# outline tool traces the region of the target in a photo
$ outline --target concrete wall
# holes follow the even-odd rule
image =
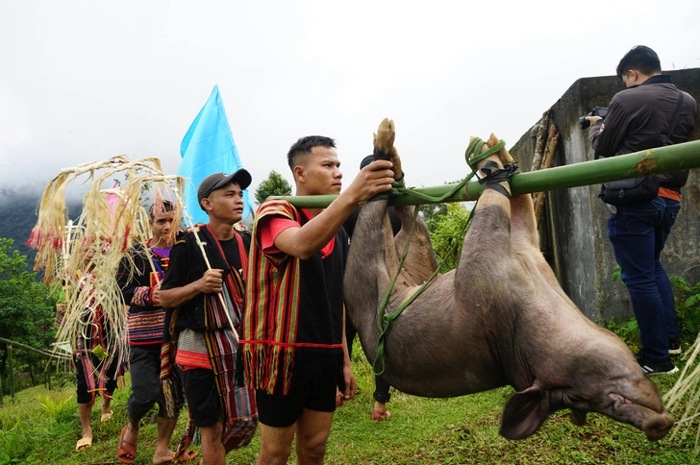
[[[627,291],[623,283],[611,279],[616,265],[611,246],[607,237],[606,224],[610,212],[597,196],[601,186],[594,185],[549,192],[548,200],[540,227],[541,245],[543,252],[557,274],[562,287],[587,316],[594,320],[632,317],[632,312]],[[552,120],[561,134],[553,165],[558,166],[592,160],[594,155],[587,138],[588,131],[579,127],[578,118],[597,106],[607,106],[613,95],[624,87],[616,76],[584,78],[577,80],[552,107]],[[682,208],[662,256],[662,262],[669,274],[683,276],[693,282],[700,280],[700,168],[691,171],[688,183],[682,190]],[[537,125],[533,126],[511,149],[519,160],[521,171],[528,171],[532,163]],[[700,103],[700,68],[668,72],[677,86],[690,93]],[[693,139],[700,139],[700,119],[697,123]]]

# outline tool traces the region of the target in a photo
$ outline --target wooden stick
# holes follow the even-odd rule
[[[550,108],[544,112],[540,121],[539,120],[536,136],[536,141],[533,159],[531,167],[531,171],[536,171],[540,169],[541,162],[546,144],[547,140],[546,136],[548,128],[550,124],[550,120],[551,108]]]
[[[192,218],[187,212],[185,203],[180,194],[179,189],[176,194],[178,200],[182,206],[182,216],[189,228],[193,233],[197,244],[202,254],[206,266],[208,270],[212,269],[211,265],[205,250],[205,244],[198,235],[198,228],[193,222]],[[232,331],[236,342],[239,342],[239,336],[228,311],[225,311],[226,316]],[[226,309],[226,305],[222,294],[220,291],[217,295],[222,306],[222,308]],[[178,185],[185,185],[181,183]]]
[[[559,132],[554,124],[550,124],[544,158],[542,165],[542,169],[548,169],[552,166],[558,143],[559,137]],[[545,201],[547,197],[547,191],[538,192],[534,205],[536,222],[539,226],[541,220],[543,207]]]

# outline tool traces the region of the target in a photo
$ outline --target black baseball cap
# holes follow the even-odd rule
[[[229,175],[222,172],[212,174],[205,178],[199,185],[197,193],[198,200],[201,208],[201,200],[208,197],[212,192],[233,183],[237,183],[242,190],[247,188],[251,184],[252,178],[249,172],[244,169],[240,169]]]

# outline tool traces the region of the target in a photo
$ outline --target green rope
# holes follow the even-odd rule
[[[380,333],[377,345],[377,354],[372,364],[375,375],[379,376],[383,374],[385,369],[384,357],[385,349],[385,339],[392,323],[415,299],[421,295],[439,272],[440,265],[417,290],[392,313],[387,313],[386,309],[390,295],[394,288],[406,258],[415,227],[418,208],[414,214],[414,220],[396,272],[379,305],[377,313],[377,322]],[[432,203],[439,203],[450,197],[466,186],[467,182],[474,176],[479,162],[496,153],[505,147],[505,141],[501,140],[494,147],[482,152],[484,141],[479,138],[473,138],[465,152],[465,161],[472,170],[472,173],[441,196],[433,196],[406,188],[403,179],[395,182],[389,193],[377,196],[371,200],[385,199],[391,196],[401,196],[411,199],[427,200]],[[465,232],[469,229],[476,205],[468,216]]]
[[[501,150],[501,149],[505,147],[505,140],[499,140],[499,143],[483,152],[482,153],[483,146],[485,143],[482,139],[474,137],[465,151],[465,158],[467,163],[474,172],[476,172],[478,163]]]
[[[415,228],[418,209],[414,209],[414,220],[409,231],[408,239],[404,246],[397,270],[390,284],[386,290],[379,305],[377,313],[377,322],[380,333],[377,346],[377,354],[372,365],[376,376],[383,374],[385,368],[384,361],[384,349],[385,337],[390,327],[392,321],[398,317],[408,305],[411,302],[415,299],[430,282],[437,273],[437,268],[427,281],[423,284],[419,290],[405,302],[400,305],[394,313],[387,314],[386,309],[390,295],[400,274],[400,272],[406,259]]]

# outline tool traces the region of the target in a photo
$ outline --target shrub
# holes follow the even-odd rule
[[[45,395],[41,395],[36,397],[38,403],[42,410],[46,412],[49,416],[58,423],[64,423],[72,421],[75,414],[76,405],[72,395],[65,397],[56,399]]]
[[[694,342],[700,331],[700,282],[691,285],[686,279],[680,276],[669,276],[673,285],[676,313],[681,329],[681,340]]]
[[[452,269],[456,268],[461,254],[464,239],[472,212],[459,203],[451,203],[446,206],[445,214],[437,213],[427,224],[429,229],[431,241],[438,260],[441,274]]]
[[[669,277],[673,287],[676,314],[681,330],[681,343],[693,344],[700,332],[700,282],[691,285],[684,277],[673,275]],[[631,319],[619,322],[612,320],[608,322],[604,321],[600,323],[615,333],[628,344],[633,351],[640,348],[640,344],[638,327],[635,317]],[[620,279],[620,269],[618,265],[613,272],[612,279],[615,281]]]

